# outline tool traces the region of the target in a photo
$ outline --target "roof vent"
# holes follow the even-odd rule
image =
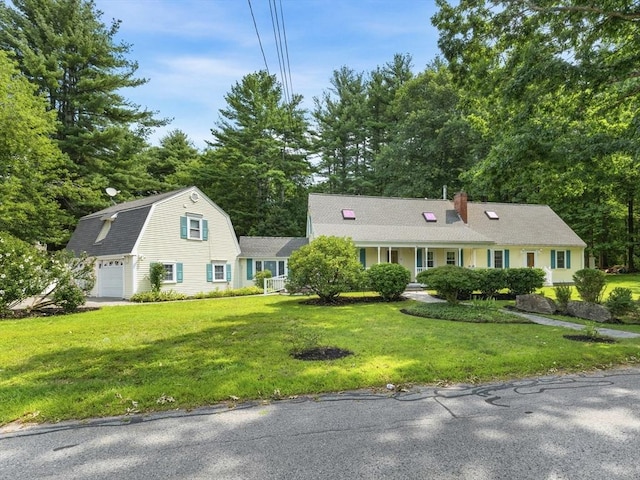
[[[342,209],[342,215],[343,219],[350,220],[355,220],[356,218],[354,210],[350,209]]]
[[[498,214],[494,211],[491,211],[485,210],[485,213],[488,218],[492,220],[498,220],[499,218]]]
[[[436,215],[432,212],[422,212],[422,214],[426,222],[436,222],[437,220]]]

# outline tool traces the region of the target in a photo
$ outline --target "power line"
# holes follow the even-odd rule
[[[251,0],[248,0],[248,2],[253,22],[257,37],[259,42],[260,48],[264,62],[267,73],[270,74],[268,66],[267,61],[263,47],[258,29],[253,10],[251,2]]]

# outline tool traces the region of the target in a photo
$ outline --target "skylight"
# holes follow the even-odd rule
[[[500,219],[499,218],[498,214],[494,211],[485,211],[485,213],[489,219],[496,220]]]
[[[436,215],[432,212],[423,212],[422,214],[424,218],[427,222],[436,222],[437,220]]]
[[[354,210],[350,209],[342,209],[342,213],[343,219],[355,220],[356,218]]]

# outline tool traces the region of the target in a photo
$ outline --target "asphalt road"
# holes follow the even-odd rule
[[[547,480],[640,479],[640,369],[605,371],[587,375],[547,377],[480,386],[429,387],[413,388],[408,392],[357,392],[287,400],[265,405],[242,405],[232,410],[223,406],[195,411],[46,425],[0,434],[0,479],[273,479],[543,479]]]

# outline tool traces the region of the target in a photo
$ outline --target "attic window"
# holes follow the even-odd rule
[[[485,213],[489,219],[494,220],[498,220],[499,218],[498,214],[494,211],[485,211]]]
[[[423,212],[422,214],[426,222],[436,222],[437,220],[436,215],[432,212]]]
[[[357,219],[356,218],[354,210],[350,209],[342,209],[342,215],[343,219],[353,220]]]

